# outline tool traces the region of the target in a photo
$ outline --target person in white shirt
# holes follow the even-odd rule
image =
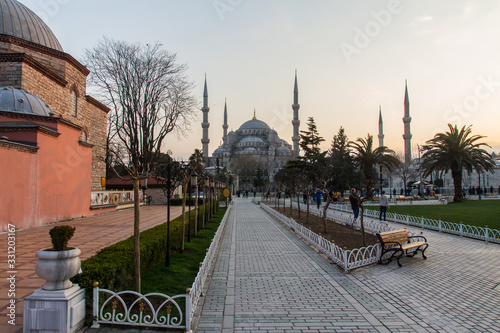
[[[386,221],[386,215],[387,209],[389,205],[387,196],[385,194],[386,192],[384,191],[383,190],[379,200],[380,210],[379,219],[382,220],[382,214],[384,218],[384,221]]]

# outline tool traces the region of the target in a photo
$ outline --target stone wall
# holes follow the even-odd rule
[[[152,199],[151,202],[152,205],[167,205],[167,198],[164,193],[164,191],[160,188],[148,188],[144,191],[147,196],[151,196]]]
[[[22,64],[13,62],[0,62],[0,81],[2,86],[12,87],[17,88],[21,88],[22,68]]]

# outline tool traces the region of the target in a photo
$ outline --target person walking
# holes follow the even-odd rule
[[[351,194],[349,195],[349,199],[354,216],[354,220],[358,220],[357,219],[359,215],[359,197],[357,193],[355,188],[352,188],[351,190]]]
[[[384,221],[386,221],[386,215],[387,209],[389,205],[387,196],[384,194],[387,192],[383,191],[380,193],[382,193],[379,199],[380,210],[379,219],[380,220],[382,220],[382,214],[384,217]]]
[[[315,194],[314,198],[316,201],[318,210],[320,207],[320,206],[322,198],[322,194],[320,190],[318,189]]]

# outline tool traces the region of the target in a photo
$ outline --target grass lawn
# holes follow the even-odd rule
[[[450,203],[447,205],[436,205],[422,206],[418,205],[412,206],[390,206],[388,212],[396,213],[428,218],[450,222],[462,223],[476,226],[485,227],[487,224],[489,228],[500,230],[500,200],[465,200],[461,203]],[[368,209],[373,209],[378,210],[378,207],[365,207]]]
[[[165,267],[165,262],[164,258],[150,268],[147,272],[143,273],[141,282],[143,295],[150,292],[159,292],[172,296],[185,293],[187,288],[191,287],[199,271],[199,263],[203,261],[206,255],[206,250],[210,247],[211,241],[226,211],[225,207],[221,206],[218,211],[199,233],[196,238],[193,237],[190,243],[185,242],[185,248],[184,253],[171,253],[170,257],[171,263],[170,267]]]

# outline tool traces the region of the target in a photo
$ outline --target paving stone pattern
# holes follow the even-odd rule
[[[49,231],[54,225],[50,224],[16,231],[16,260],[15,271],[16,283],[15,292],[16,316],[15,325],[8,324],[8,306],[11,299],[8,295],[9,286],[7,258],[7,233],[0,233],[0,333],[20,333],[23,329],[23,299],[42,286],[45,281],[38,277],[35,271],[36,253],[40,249],[51,246]],[[118,211],[60,223],[59,225],[68,225],[76,227],[75,234],[68,244],[72,246],[76,246],[82,251],[81,260],[85,260],[95,254],[98,250],[116,243],[133,235],[134,210],[132,209]],[[141,210],[141,231],[166,222],[166,206],[143,206]],[[181,206],[171,207],[171,219],[181,215]]]
[[[402,258],[402,269],[394,262],[388,265],[371,265],[346,274],[319,254],[311,247],[248,200],[238,198],[234,204],[201,309],[195,322],[197,332],[443,332],[500,332],[500,287],[495,288],[500,282],[500,246],[431,231],[422,231],[431,245],[426,252],[428,259],[424,261],[419,254],[413,258]]]

